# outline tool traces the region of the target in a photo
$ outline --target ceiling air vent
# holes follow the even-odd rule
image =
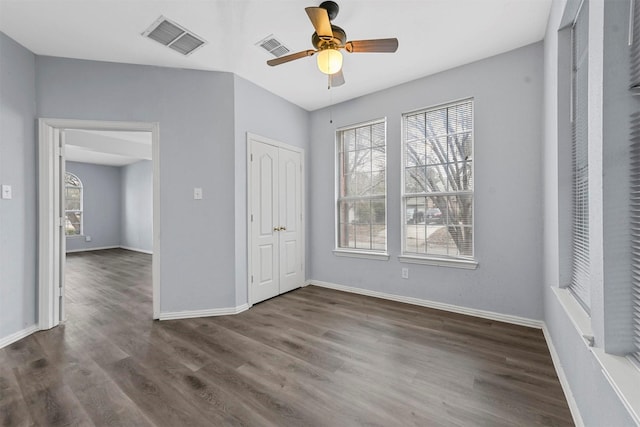
[[[186,56],[192,53],[207,42],[181,26],[169,20],[161,15],[142,35],[154,40]]]
[[[256,45],[261,47],[273,55],[273,56],[278,57],[283,56],[291,51],[286,47],[278,40],[272,35],[270,35],[256,43]]]

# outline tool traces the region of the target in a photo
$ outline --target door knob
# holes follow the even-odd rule
[[[280,228],[281,231],[286,231],[286,227],[282,226]]]

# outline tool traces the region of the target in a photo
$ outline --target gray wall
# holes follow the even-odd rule
[[[11,200],[0,199],[0,339],[33,325],[37,322],[36,303],[36,228],[36,182],[35,116],[36,112],[35,77],[35,56],[0,31],[0,184],[12,185],[13,196]]]
[[[120,246],[121,214],[121,172],[119,167],[108,166],[68,161],[66,165],[67,172],[74,173],[83,183],[83,236],[68,236],[66,240],[66,251],[88,250],[97,248]],[[86,242],[85,236],[90,236],[92,241]]]
[[[571,159],[566,147],[571,145],[566,123],[569,119],[567,97],[569,92],[566,63],[568,52],[562,48],[568,41],[558,30],[564,10],[573,6],[574,1],[554,0],[544,42],[544,95],[543,190],[544,222],[543,264],[544,318],[552,341],[585,425],[590,426],[630,426],[634,424],[620,400],[603,374],[599,364],[553,292],[552,287],[566,287],[569,279],[566,273],[570,255],[566,248],[570,233],[570,220],[566,214],[571,194],[570,181]],[[603,299],[603,286],[613,286],[611,297],[621,299],[628,298],[629,276],[623,277],[628,271],[628,246],[621,251],[629,234],[627,213],[628,193],[624,194],[628,176],[623,176],[628,169],[628,143],[623,136],[628,124],[614,121],[610,115],[618,110],[607,110],[613,106],[625,110],[633,107],[619,97],[621,87],[628,83],[628,78],[621,77],[627,69],[625,54],[626,25],[620,25],[628,22],[628,2],[591,1],[589,6],[590,22],[604,22],[604,40],[590,37],[589,67],[594,60],[601,67],[604,60],[604,113],[597,122],[604,120],[604,194],[605,206],[601,206],[606,222],[590,232],[598,234],[604,231],[604,245],[592,249],[604,260],[604,274],[608,276],[605,284],[602,276],[591,278],[596,292],[592,292],[592,324],[596,338],[596,347],[603,347],[607,340],[604,319],[618,312],[624,315],[626,308]],[[624,322],[613,322],[609,324],[621,329],[609,337],[614,347],[623,345],[625,338],[619,334],[624,328]],[[589,96],[596,101],[602,93],[597,84],[591,84]],[[590,98],[590,109],[596,113],[603,104],[593,106]],[[599,189],[590,190],[590,198],[599,196]],[[590,27],[590,32],[596,34],[603,29]],[[620,288],[621,281],[626,282],[627,292]],[[622,114],[617,120],[627,119],[629,114]],[[594,203],[602,205],[602,198]]]
[[[393,294],[535,319],[543,319],[541,280],[541,164],[542,44],[538,43],[334,106],[332,114],[333,124],[329,123],[328,109],[313,112],[311,118],[311,185],[309,194],[312,216],[310,237],[311,279],[319,280]],[[397,258],[401,250],[401,159],[401,113],[468,97],[475,98],[475,158],[475,253],[480,266],[474,271],[452,268],[400,263]],[[333,255],[334,243],[335,128],[383,117],[387,117],[387,157],[388,179],[387,213],[389,261],[337,257]],[[409,267],[410,279],[401,279],[401,267]]]
[[[149,252],[153,252],[153,238],[152,234],[153,228],[153,179],[152,162],[148,160],[142,160],[135,163],[121,167],[121,222],[120,245],[126,248]]]
[[[249,132],[287,144],[305,149],[305,162],[306,166],[305,187],[308,194],[310,172],[309,125],[309,113],[304,110],[240,77],[234,75],[235,106],[234,104],[235,130],[235,210],[236,304],[240,305],[247,302],[247,184],[246,180],[247,172],[246,166],[247,146],[246,133]],[[306,274],[309,275],[310,248],[309,243],[310,216],[309,199],[307,195],[305,210],[307,243],[306,248]]]
[[[160,122],[160,208],[162,236],[161,267],[161,312],[168,312],[217,308],[235,306],[234,229],[228,225],[234,221],[234,161],[234,116],[233,99],[234,79],[231,73],[207,72],[48,57],[36,57],[37,114],[41,117],[104,120]],[[203,187],[204,200],[193,200],[193,187]],[[33,270],[33,262],[23,266]],[[34,220],[34,213],[26,218]]]

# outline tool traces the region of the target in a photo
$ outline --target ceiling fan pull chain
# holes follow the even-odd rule
[[[329,108],[330,124],[334,123],[333,122],[332,117],[333,101],[332,103],[331,81],[331,75],[328,75],[328,86],[330,103],[329,104]]]

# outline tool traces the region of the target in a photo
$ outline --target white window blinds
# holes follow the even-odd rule
[[[473,100],[466,100],[455,103],[403,115],[404,184],[403,193],[403,254],[442,258],[473,259]]]
[[[633,332],[635,348],[635,357],[640,364],[640,111],[631,115],[631,182],[630,207],[631,211],[632,275],[631,281],[633,306]],[[632,92],[640,89],[640,1],[636,0],[632,4],[633,19],[631,29],[632,33],[631,42],[631,88]]]
[[[578,12],[572,31],[572,159],[573,166],[572,217],[572,276],[569,288],[588,312],[590,306],[589,241],[589,194],[588,171],[587,99],[588,87],[588,1],[585,0]]]

